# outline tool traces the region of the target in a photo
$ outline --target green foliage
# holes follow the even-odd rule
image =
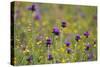
[[[15,24],[14,28],[15,40],[14,38],[15,44],[14,50],[15,52],[15,56],[16,60],[15,65],[24,65],[28,64],[27,58],[31,55],[33,56],[32,63],[30,64],[45,64],[58,63],[76,62],[89,61],[88,56],[88,55],[92,53],[93,55],[93,56],[90,60],[94,61],[95,60],[97,59],[97,44],[92,44],[95,42],[93,41],[97,39],[97,21],[93,18],[97,13],[97,8],[93,6],[79,6],[69,5],[45,4],[37,4],[38,6],[39,11],[41,16],[41,20],[38,20],[34,19],[35,13],[37,12],[33,11],[33,12],[27,9],[27,7],[32,5],[32,3],[20,2],[15,2],[15,15],[19,15],[17,16],[19,17],[15,18],[14,26]],[[49,49],[50,53],[51,55],[52,53],[53,58],[52,60],[48,60],[48,49],[46,46],[46,38],[49,37],[52,39],[52,43]],[[56,25],[58,27],[60,31],[60,35],[57,37],[52,33],[53,29]],[[66,21],[67,25],[66,28],[62,28],[61,25],[61,23],[63,20]],[[89,51],[85,51],[85,45],[89,43],[91,45],[91,49],[90,47]],[[78,43],[75,39],[76,34],[80,34],[81,38]],[[85,32],[88,31],[90,32],[90,35],[87,39],[84,35],[84,31]],[[70,42],[72,42],[71,43],[70,47],[66,47],[65,42],[66,40]],[[67,48],[71,48],[71,50],[72,50],[70,54],[67,53]],[[19,12],[20,13],[16,13],[17,9]]]

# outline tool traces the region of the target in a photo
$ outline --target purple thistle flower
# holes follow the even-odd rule
[[[56,27],[54,27],[53,30],[52,34],[53,32],[55,35],[59,35],[60,33],[59,29]]]
[[[85,35],[87,39],[90,34],[88,31],[86,32],[84,32],[84,37]]]
[[[32,64],[33,57],[32,55],[30,56],[26,59],[30,65],[31,62]]]
[[[53,58],[51,54],[48,55],[48,60],[52,60]]]
[[[79,34],[77,34],[75,38],[76,41],[78,42],[81,38]]]
[[[41,15],[40,14],[36,14],[34,18],[36,20],[40,20],[41,19]]]
[[[66,22],[64,21],[62,21],[62,25],[61,25],[64,29],[66,26]]]
[[[71,43],[69,42],[65,42],[66,46],[69,47]]]
[[[90,48],[90,44],[86,44],[85,50],[88,51]]]
[[[35,11],[36,9],[36,8],[35,4],[33,4],[27,8],[29,9],[27,10]]]
[[[52,43],[51,37],[50,39],[49,37],[46,41],[46,46],[50,46]]]
[[[72,48],[67,48],[67,53],[70,54],[72,50],[70,49]]]

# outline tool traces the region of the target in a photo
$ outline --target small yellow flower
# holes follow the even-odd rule
[[[39,27],[39,23],[35,23],[36,26]]]
[[[61,59],[63,60],[60,62],[65,63],[66,62],[65,59]]]
[[[75,44],[75,48],[77,45],[78,44]]]
[[[19,42],[21,40],[17,39],[15,40]]]
[[[78,40],[78,42],[81,42],[81,40]]]
[[[25,54],[26,51],[25,50],[21,51]]]
[[[14,59],[14,64],[16,64],[16,61]]]
[[[43,22],[43,25],[44,27],[47,23],[48,22]]]
[[[19,45],[17,45],[16,48],[19,48]]]
[[[38,41],[36,44],[38,45],[42,43],[42,41]]]
[[[38,45],[39,45],[39,42],[35,43]]]
[[[32,30],[30,26],[27,27],[28,32],[31,32]]]
[[[58,39],[58,36],[55,36],[56,39]]]
[[[16,64],[16,58],[13,58],[12,62],[13,60],[13,62],[11,63]]]
[[[30,26],[33,24],[29,23],[29,27]]]
[[[96,47],[96,45],[93,46]]]
[[[66,33],[70,31],[66,28],[64,28],[63,31],[65,33]]]
[[[26,55],[28,55],[30,51],[27,49],[26,49],[22,52]]]
[[[64,44],[64,47],[66,47],[66,44]]]
[[[39,59],[42,59],[43,57],[44,56],[40,56]]]
[[[79,31],[75,30],[73,31],[76,33]]]
[[[64,48],[60,48],[60,51],[63,52],[64,52]]]
[[[33,30],[29,28],[28,31],[29,32],[31,32]]]
[[[50,37],[46,37],[46,41],[48,38]]]

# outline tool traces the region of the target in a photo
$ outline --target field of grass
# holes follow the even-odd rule
[[[13,60],[14,65],[21,65],[40,64],[45,64],[64,63],[81,62],[88,61],[93,61],[97,60],[97,8],[94,6],[86,6],[74,5],[50,4],[38,3],[22,2],[15,2],[14,19],[14,59],[13,57],[14,61]]]

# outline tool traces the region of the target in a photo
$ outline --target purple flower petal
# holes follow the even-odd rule
[[[69,47],[71,43],[69,42],[65,42],[66,46]]]
[[[49,46],[53,43],[52,42],[51,38],[48,38],[46,41],[46,45]]]
[[[75,38],[76,41],[79,41],[81,38],[79,34],[77,34]]]
[[[48,55],[48,60],[52,60],[53,58],[51,54]]]
[[[33,4],[27,8],[28,10],[35,11],[36,9],[36,8],[35,4]]]
[[[90,34],[88,31],[86,32],[84,32],[84,37],[85,35],[87,39]]]
[[[59,35],[60,33],[59,29],[56,27],[53,28],[53,32],[55,35]]]
[[[64,21],[62,21],[62,25],[61,25],[64,29],[66,26],[66,22]]]

